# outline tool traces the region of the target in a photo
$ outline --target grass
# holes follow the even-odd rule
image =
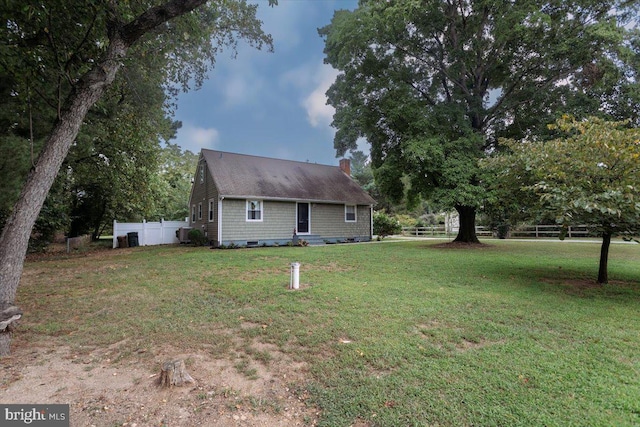
[[[217,357],[235,358],[237,350],[267,366],[271,359],[269,352],[250,347],[257,340],[309,365],[308,383],[299,385],[321,411],[320,425],[345,426],[358,422],[379,426],[491,426],[640,425],[640,245],[611,245],[609,286],[595,285],[599,244],[496,241],[477,249],[446,249],[425,241],[299,248],[259,248],[247,250],[214,250],[184,247],[152,247],[110,252],[106,256],[66,257],[27,263],[17,303],[27,312],[18,340],[36,341],[42,336],[64,336],[65,341],[76,346],[103,346],[125,341],[123,356],[170,343],[179,348],[210,352]],[[300,261],[300,291],[288,291],[290,262]],[[235,367],[249,376],[256,375],[244,359]]]

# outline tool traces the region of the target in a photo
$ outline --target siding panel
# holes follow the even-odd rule
[[[357,206],[357,218],[356,222],[345,222],[345,209],[344,205],[334,204],[313,204],[311,213],[312,219],[312,234],[318,234],[328,239],[335,238],[357,238],[364,239],[370,237],[370,207],[363,205]]]
[[[263,201],[262,221],[256,222],[246,220],[246,199],[229,199],[225,198],[222,203],[223,207],[222,217],[223,225],[222,237],[223,241],[240,240],[291,239],[295,225],[295,203],[271,201]]]
[[[246,200],[225,198],[223,202],[222,223],[222,240],[225,242],[236,241],[234,242],[273,240],[290,240],[296,225],[296,202],[263,201],[262,222],[246,221]],[[323,239],[332,240],[351,239],[368,240],[370,236],[370,207],[363,205],[357,207],[357,222],[345,222],[344,204],[311,204],[311,227],[310,234],[319,236]]]
[[[217,222],[219,217],[218,212],[218,193],[205,161],[201,156],[196,169],[189,208],[190,216],[190,227],[197,228],[203,231],[210,241],[219,241]],[[209,214],[209,200],[214,199],[213,208],[214,206],[214,222],[208,222]],[[197,219],[198,203],[202,203],[202,219]],[[200,175],[200,169],[202,164],[204,167],[204,181],[201,182]],[[195,205],[196,213],[196,220],[192,221],[191,211]]]

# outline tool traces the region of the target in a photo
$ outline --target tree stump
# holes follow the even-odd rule
[[[163,363],[159,380],[159,384],[163,387],[182,386],[188,383],[195,383],[195,380],[191,377],[187,371],[183,360],[177,359],[178,360],[167,361]]]
[[[22,317],[23,312],[17,307],[10,303],[0,302],[0,331],[3,331],[11,326],[11,324]]]
[[[21,318],[23,313],[19,308],[8,302],[0,302],[0,357],[10,355],[11,330],[13,326],[13,323]]]

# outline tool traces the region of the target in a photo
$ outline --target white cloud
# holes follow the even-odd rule
[[[294,87],[301,91],[308,91],[310,87],[319,84],[321,79],[318,79],[320,63],[316,60],[314,60],[303,64],[289,70],[280,76],[279,81],[280,87],[284,88],[290,86]]]
[[[302,43],[302,38],[301,33],[304,29],[304,18],[311,12],[313,12],[313,5],[303,1],[282,1],[275,7],[268,7],[266,1],[256,1],[259,5],[257,15],[263,22],[263,28],[265,32],[272,35],[276,51],[286,51],[294,49]]]
[[[304,100],[303,105],[307,112],[307,118],[309,122],[313,127],[317,127],[321,124],[330,124],[334,111],[333,107],[326,105],[326,97],[322,88],[317,88]]]
[[[191,137],[198,146],[205,147],[212,147],[216,145],[219,139],[219,132],[214,128],[193,128],[191,132]]]
[[[274,61],[281,61],[285,58],[286,53],[295,50],[302,42],[302,32],[309,29],[304,27],[303,17],[308,13],[308,6],[305,2],[291,1],[281,1],[277,7],[268,7],[265,0],[254,0],[258,5],[257,18],[263,21],[263,30],[273,37],[275,53],[269,53],[265,47],[260,51],[243,42],[238,45],[237,56],[233,57],[223,54],[217,58],[215,69],[210,74],[210,79],[221,95],[222,105],[236,108],[252,104],[260,103],[270,96],[268,80],[270,69],[275,68]]]
[[[330,126],[335,110],[333,107],[327,104],[326,92],[334,81],[339,72],[327,65],[323,65],[321,68],[317,69],[314,79],[315,83],[315,87],[304,99],[302,103],[306,111],[308,121],[313,127],[326,126]]]
[[[226,81],[224,86],[222,89],[224,93],[225,105],[228,106],[236,106],[241,105],[248,100],[248,96],[252,93],[256,93],[258,90],[251,90],[249,85],[250,77],[248,76],[235,75],[235,76]]]
[[[183,123],[183,126],[177,131],[177,143],[184,149],[190,150],[194,152],[198,152],[203,148],[213,149],[216,148],[220,140],[220,134],[217,129],[210,127],[206,128],[197,126],[190,123]]]

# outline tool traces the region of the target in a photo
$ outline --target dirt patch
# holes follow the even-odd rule
[[[550,278],[548,279],[543,279],[542,281],[549,284],[560,287],[566,294],[577,296],[585,296],[594,290],[602,289],[603,285],[592,279],[580,278]]]
[[[428,246],[432,248],[443,249],[484,249],[489,248],[492,246],[487,244],[481,243],[473,243],[459,242],[451,241],[453,242],[441,243]]]
[[[560,285],[569,288],[577,290],[598,289],[604,286],[595,280],[586,279],[582,278],[576,278],[574,279],[544,279],[543,282],[555,285]]]
[[[474,341],[468,340],[463,338],[461,341],[456,343],[455,346],[456,350],[460,353],[463,353],[467,351],[473,350],[480,349],[494,345],[498,345],[503,344],[507,341],[503,340],[499,340],[495,341],[487,340]]]
[[[313,271],[337,272],[348,272],[352,271],[357,270],[357,267],[348,265],[344,265],[334,261],[319,265],[315,263],[312,267]],[[307,270],[301,267],[301,271],[305,271]]]
[[[442,323],[435,319],[427,323],[417,324],[414,331],[425,340],[427,345],[433,348],[450,354],[459,353],[485,348],[490,346],[504,344],[505,340],[498,340],[494,341],[485,339],[469,339],[461,336],[457,337],[453,336],[449,337],[438,334],[438,330],[457,331],[462,331],[462,329],[452,324],[446,323]]]
[[[147,426],[151,425],[184,426],[291,426],[316,425],[319,414],[316,408],[306,406],[305,377],[306,365],[288,359],[286,355],[269,346],[256,344],[255,348],[265,359],[258,363],[248,355],[236,354],[236,360],[214,358],[204,350],[194,352],[168,348],[143,357],[130,356],[125,359],[119,359],[117,344],[107,348],[81,349],[75,350],[53,339],[47,343],[14,345],[12,356],[1,359],[0,376],[0,400],[4,403],[31,403],[38,404],[57,403],[70,404],[71,426]],[[160,367],[164,361],[178,358],[184,359],[188,371],[197,382],[193,385],[163,389],[157,385]]]
[[[112,252],[110,247],[103,242],[100,244],[89,244],[82,248],[71,248],[68,253],[66,243],[53,243],[49,245],[41,252],[28,253],[26,256],[26,262],[34,262],[48,260],[54,260],[62,258],[69,258],[84,257],[90,255],[107,255]]]

